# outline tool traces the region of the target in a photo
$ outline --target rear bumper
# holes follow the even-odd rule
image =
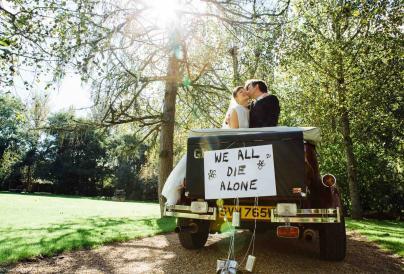
[[[183,205],[174,205],[170,206],[165,206],[163,215],[166,216],[185,218],[195,219],[210,220],[215,221],[217,217],[217,212],[216,207],[210,207],[208,208],[208,212],[204,214],[196,213],[192,212],[191,210],[191,206]]]
[[[338,206],[337,208],[319,209],[298,209],[295,216],[282,216],[278,214],[276,208],[271,209],[271,215],[270,219],[265,221],[273,223],[341,223],[341,210]],[[175,205],[171,206],[165,206],[163,215],[166,216],[177,217],[182,218],[197,219],[215,221],[219,218],[217,213],[218,211],[216,207],[209,207],[207,213],[195,213],[191,211],[191,207],[186,205]]]
[[[282,216],[278,214],[276,208],[271,210],[271,222],[274,223],[341,223],[341,218],[340,209],[338,206],[337,208],[321,209],[298,209],[296,216]]]

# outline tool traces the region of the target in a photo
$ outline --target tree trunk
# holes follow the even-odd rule
[[[358,189],[356,171],[356,161],[353,150],[353,144],[350,131],[349,111],[347,108],[347,88],[345,84],[345,71],[343,55],[343,38],[341,26],[341,16],[336,16],[334,23],[334,29],[335,29],[337,45],[339,45],[339,50],[335,51],[334,53],[338,59],[337,64],[337,77],[336,86],[337,94],[339,98],[341,118],[342,130],[343,137],[346,156],[348,181],[349,188],[352,208],[351,207],[352,215],[351,213],[352,218],[357,219],[362,218],[362,211]]]
[[[31,174],[31,169],[32,169],[30,164],[28,165],[27,174],[27,190],[28,192],[32,192],[32,182],[31,177],[32,179]]]
[[[336,85],[337,92],[340,102],[341,107],[340,108],[341,118],[342,132],[344,143],[347,164],[347,168],[348,182],[350,194],[352,209],[351,207],[352,214],[352,218],[357,219],[362,218],[362,212],[359,194],[358,189],[356,171],[356,161],[353,150],[353,144],[350,131],[350,127],[349,112],[346,106],[347,102],[346,96],[347,90],[345,84],[345,77],[342,56],[339,54],[338,79]]]
[[[229,52],[232,58],[233,64],[233,87],[240,85],[240,76],[239,72],[238,55],[238,48],[235,46],[229,50]]]
[[[160,204],[161,216],[163,212],[164,202],[161,193],[165,182],[173,167],[173,148],[174,130],[176,97],[178,88],[179,68],[179,63],[174,53],[169,59],[167,73],[167,78],[165,88],[164,102],[162,124],[160,134],[159,166],[158,191],[158,195]]]
[[[353,151],[353,144],[352,139],[350,135],[350,124],[349,120],[348,111],[344,109],[341,117],[342,121],[342,130],[344,141],[345,150],[347,161],[347,167],[348,181],[351,201],[352,207],[352,218],[357,219],[362,219],[362,211],[358,189],[356,177],[356,162],[355,157]]]
[[[350,131],[350,127],[349,112],[346,106],[346,93],[347,91],[345,85],[344,79],[344,75],[343,71],[339,71],[339,79],[336,86],[338,95],[339,95],[341,108],[340,106],[341,119],[342,133],[344,141],[345,155],[346,153],[347,169],[348,181],[349,189],[350,193],[352,218],[357,219],[362,218],[362,211],[358,189],[356,171],[356,161],[355,156],[353,150],[353,144]]]
[[[350,127],[349,112],[346,106],[346,93],[347,91],[345,87],[344,80],[344,75],[345,74],[341,73],[342,78],[340,78],[337,84],[337,91],[339,95],[340,99],[341,108],[340,109],[341,113],[342,135],[343,135],[345,151],[347,164],[347,170],[349,190],[350,192],[352,218],[357,219],[362,219],[362,211],[360,199],[358,189],[356,171],[356,161],[355,156],[353,150],[353,144],[350,131]]]

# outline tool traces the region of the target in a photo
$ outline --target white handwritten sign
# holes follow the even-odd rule
[[[276,191],[273,152],[272,145],[264,145],[260,146],[246,147],[211,151],[204,152],[204,167],[205,199],[234,198],[268,196],[276,196]]]

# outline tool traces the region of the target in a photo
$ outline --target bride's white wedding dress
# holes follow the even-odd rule
[[[162,195],[166,198],[166,205],[175,205],[181,196],[181,190],[183,187],[182,183],[186,176],[186,153],[177,164],[170,174],[165,183],[162,191]],[[245,107],[237,104],[233,107],[228,110],[229,115],[234,109],[237,112],[239,128],[249,128],[249,110]],[[223,128],[229,128],[229,126],[224,123]]]

